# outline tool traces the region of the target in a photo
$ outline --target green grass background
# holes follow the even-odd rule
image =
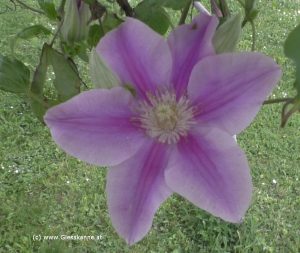
[[[184,252],[300,252],[300,115],[295,115],[284,129],[279,128],[281,105],[272,105],[264,106],[254,122],[238,138],[249,159],[254,186],[253,202],[242,224],[229,224],[202,211],[180,197],[175,195],[166,202],[156,214],[151,232],[140,242],[130,248],[117,235],[112,227],[108,214],[104,189],[106,169],[89,166],[63,153],[52,141],[48,130],[37,121],[25,99],[0,91],[0,253],[13,252],[169,252],[177,253]],[[274,58],[283,69],[282,81],[272,94],[272,98],[294,95],[292,88],[294,70],[292,63],[284,57],[282,47],[284,41],[289,31],[300,22],[300,2],[295,0],[267,0],[257,2],[260,13],[257,21],[257,50]],[[9,55],[9,41],[14,34],[26,26],[42,23],[51,29],[51,24],[40,15],[19,8],[0,15],[0,54]],[[42,44],[40,39],[18,42],[16,54],[32,71],[35,67]],[[101,235],[103,239],[95,241],[76,241],[50,240],[33,241],[33,235],[72,235]],[[240,50],[251,50],[251,33],[248,25],[244,31],[240,46]],[[0,12],[5,10],[6,3],[0,2]],[[35,1],[25,1],[35,6]],[[234,10],[236,5],[230,1]]]

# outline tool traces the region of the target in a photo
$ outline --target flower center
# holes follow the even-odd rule
[[[140,114],[139,120],[140,120],[142,126],[150,137],[155,138],[160,142],[170,144],[177,143],[181,136],[186,136],[191,126],[195,123],[194,116],[194,107],[192,107],[188,98],[183,96],[178,101],[174,92],[166,91],[155,95],[148,95],[149,102],[143,101],[138,109]]]

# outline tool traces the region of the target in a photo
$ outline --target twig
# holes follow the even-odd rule
[[[121,9],[125,12],[126,16],[132,17],[134,16],[134,12],[133,8],[132,8],[127,0],[117,0],[117,2]]]
[[[19,4],[25,8],[37,13],[42,14],[44,14],[44,12],[40,10],[34,8],[30,6],[29,6],[21,1],[22,0],[13,0],[15,1]]]
[[[294,100],[293,98],[280,98],[278,99],[273,99],[267,100],[263,102],[263,105],[273,104],[275,103],[279,103],[290,102]]]
[[[191,5],[192,5],[193,1],[192,0],[188,0],[190,1],[187,1],[187,3],[182,12],[179,23],[178,23],[179,25],[184,24],[186,19]]]

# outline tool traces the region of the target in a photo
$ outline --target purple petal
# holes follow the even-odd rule
[[[244,215],[250,204],[252,188],[251,178],[246,158],[243,152],[237,145],[233,138],[225,132],[212,128],[210,129],[202,129],[185,138],[181,139],[178,144],[176,152],[172,153],[166,174],[166,180],[167,184],[173,191],[178,193],[190,201],[197,206],[229,222],[239,222]]]
[[[52,137],[59,146],[69,154],[87,162],[98,165],[115,165],[134,155],[144,141],[144,134],[132,124],[131,119],[134,116],[130,110],[133,102],[131,94],[119,86],[110,90],[98,89],[84,92],[64,103],[54,107],[47,111],[44,119],[51,131]]]
[[[107,180],[107,189],[109,210],[113,225],[120,236],[126,240],[128,244],[133,244],[143,238],[151,228],[153,218],[156,211],[164,200],[172,193],[166,185],[164,179],[164,170],[167,165],[169,154],[168,150],[164,145],[157,143],[149,142],[135,154],[135,156],[120,164],[109,169]]]
[[[190,98],[198,107],[199,113],[198,118],[201,124],[211,124],[224,129],[232,135],[237,134],[249,125],[259,110],[263,102],[271,92],[281,76],[281,72],[278,65],[270,58],[258,53],[233,53],[208,57],[196,65],[192,72],[188,88],[188,94]]]
[[[171,56],[170,51],[166,42],[163,38],[137,19],[127,18],[125,22],[120,27],[106,35],[99,43],[96,50],[107,64],[120,78],[123,84],[133,85],[137,90],[139,95],[144,96],[147,91],[155,92],[158,87],[169,83],[171,64]]]
[[[195,64],[204,57],[214,54],[214,49],[212,43],[212,38],[214,34],[218,22],[216,17],[210,16],[203,13],[201,15],[195,18],[191,24],[185,25],[180,26],[173,31],[170,35],[168,39],[169,46],[171,50],[173,62],[172,71],[172,82],[177,92],[177,95],[180,95],[185,92],[191,72]]]

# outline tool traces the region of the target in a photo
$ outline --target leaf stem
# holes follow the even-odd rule
[[[40,10],[34,8],[26,4],[20,0],[13,0],[15,1],[19,4],[25,8],[37,13],[42,14],[44,14],[44,12]]]
[[[178,24],[179,25],[184,24],[188,14],[190,7],[193,2],[194,1],[190,0],[188,1],[187,1],[186,5],[183,10],[181,15],[180,20]]]

